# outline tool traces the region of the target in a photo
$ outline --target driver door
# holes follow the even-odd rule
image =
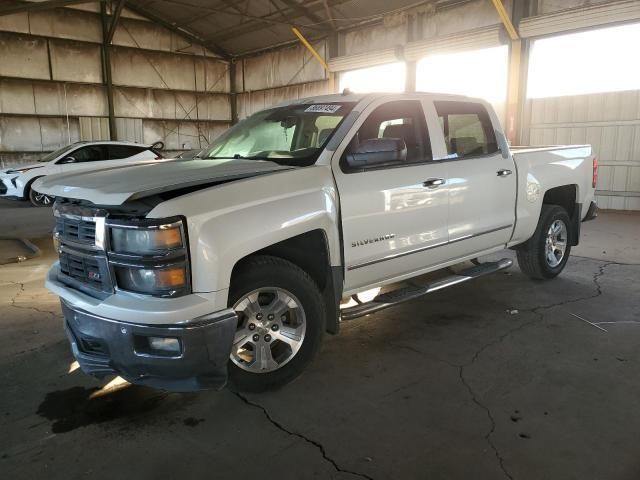
[[[418,99],[404,100],[380,100],[369,105],[354,127],[355,132],[343,142],[339,165],[334,165],[334,172],[340,195],[344,248],[345,274],[345,292],[354,291],[387,283],[445,260],[446,249],[436,248],[448,242],[448,201],[447,164],[433,161],[430,138],[422,102]],[[356,168],[350,167],[347,157],[357,143],[373,138],[401,138],[407,146],[406,159]]]

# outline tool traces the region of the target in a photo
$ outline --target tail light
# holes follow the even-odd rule
[[[592,166],[593,170],[592,171],[592,188],[596,188],[598,177],[598,161],[596,157],[593,158]]]

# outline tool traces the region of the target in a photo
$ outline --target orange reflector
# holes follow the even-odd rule
[[[156,287],[163,289],[174,287],[183,287],[186,283],[186,275],[184,267],[177,267],[175,268],[165,269],[156,271]]]
[[[167,248],[173,248],[178,247],[182,245],[182,240],[181,233],[179,228],[170,228],[166,229],[160,229],[153,232],[154,241],[156,247]]]

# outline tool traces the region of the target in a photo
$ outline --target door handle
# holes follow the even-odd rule
[[[428,188],[433,189],[445,184],[446,183],[444,179],[440,178],[431,178],[423,182],[423,186]]]
[[[512,171],[508,169],[502,169],[497,171],[497,176],[501,177],[505,177],[512,174]]]

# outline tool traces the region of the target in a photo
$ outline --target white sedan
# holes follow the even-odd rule
[[[76,142],[46,155],[36,163],[7,169],[0,171],[0,197],[29,200],[36,206],[49,206],[52,202],[52,198],[32,190],[31,186],[36,179],[48,175],[79,171],[100,170],[125,163],[162,158],[156,148],[161,148],[161,144],[146,145],[130,142],[106,141],[97,142]]]

